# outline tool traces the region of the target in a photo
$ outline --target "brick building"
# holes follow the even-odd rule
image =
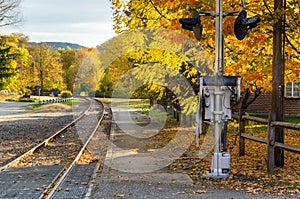
[[[285,88],[284,109],[284,113],[288,115],[300,115],[300,83],[298,82],[288,82],[290,83],[286,83]],[[271,111],[272,95],[271,93],[263,93],[248,107],[247,111],[248,113],[263,114],[267,114]],[[238,111],[237,107],[235,107],[235,111]]]
[[[271,111],[272,95],[271,93],[265,93],[267,94],[262,94],[248,107],[247,112],[250,113],[263,114],[267,114]],[[300,115],[300,98],[292,97],[285,97],[284,102],[284,113],[288,115]]]

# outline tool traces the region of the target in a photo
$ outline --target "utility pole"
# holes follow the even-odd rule
[[[277,17],[275,14],[275,23],[273,27],[273,60],[272,75],[273,79],[272,86],[273,90],[272,91],[272,102],[271,121],[278,121],[282,122],[284,118],[284,64],[283,43],[284,39],[283,37],[284,23],[282,10],[283,6],[283,0],[274,0],[274,7],[275,13],[279,13]],[[280,167],[284,167],[284,151],[276,146],[274,156],[275,166]],[[284,133],[283,128],[279,127],[275,127],[275,142],[284,143]],[[272,162],[272,157],[271,160]]]

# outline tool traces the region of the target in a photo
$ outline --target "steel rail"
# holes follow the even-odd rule
[[[102,108],[102,111],[101,116],[96,126],[87,140],[84,144],[81,149],[76,156],[70,165],[66,166],[57,176],[57,179],[54,179],[53,183],[46,188],[43,193],[43,195],[39,198],[41,199],[45,198],[48,199],[52,199],[57,191],[57,190],[62,183],[66,180],[66,178],[68,175],[72,170],[83,153],[84,151],[87,147],[94,135],[98,129],[104,117],[104,107],[103,103],[97,100],[94,100],[101,104]]]
[[[84,116],[85,116],[92,106],[92,100],[88,108],[81,112],[79,116],[74,120],[69,123],[61,129],[51,136],[46,139],[42,142],[32,148],[18,157],[1,167],[0,168],[0,172],[1,172],[15,165],[19,162],[24,158],[28,156],[33,154],[37,149],[39,149],[44,146],[48,146],[47,145],[51,140],[55,138],[62,133],[72,126],[79,120]]]

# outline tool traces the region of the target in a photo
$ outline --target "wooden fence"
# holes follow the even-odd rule
[[[267,155],[268,153],[267,162],[267,167],[269,171],[273,170],[275,167],[275,148],[277,148],[295,153],[300,153],[300,147],[291,146],[286,144],[275,141],[275,128],[278,127],[289,129],[300,130],[300,124],[297,124],[285,122],[271,121],[270,117],[269,115],[269,119],[265,119],[257,117],[243,115],[241,118],[237,115],[234,114],[231,116],[239,122],[239,155],[241,156],[245,155],[245,139],[251,140],[257,142],[264,144],[267,144]],[[266,139],[257,137],[250,135],[245,132],[246,126],[246,121],[252,121],[264,124],[267,126],[268,132],[268,138]],[[173,112],[173,117],[177,119],[177,121],[183,120],[184,124],[191,126],[193,122],[192,121],[196,118],[190,117],[193,115],[186,116],[185,114],[181,114],[180,110],[176,104],[171,104],[171,112]]]
[[[233,118],[239,121],[239,155],[241,156],[245,155],[245,139],[248,139],[257,142],[265,144],[267,144],[268,149],[267,150],[268,155],[267,162],[267,166],[269,171],[273,170],[275,167],[275,155],[274,157],[276,147],[285,150],[295,153],[299,153],[300,155],[300,147],[291,146],[283,143],[277,142],[275,140],[275,127],[278,127],[290,129],[300,130],[300,124],[296,124],[284,122],[272,121],[270,119],[266,119],[250,116],[244,116],[240,117],[234,114]],[[268,129],[268,137],[267,139],[255,137],[248,134],[247,135],[245,131],[246,123],[247,121],[251,121],[258,122],[264,124],[266,124]]]

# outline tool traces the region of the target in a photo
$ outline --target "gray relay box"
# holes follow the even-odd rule
[[[214,114],[221,114],[219,113],[214,113],[215,107],[215,98],[217,95],[221,96],[221,102],[219,101],[217,102],[221,104],[222,119],[228,120],[232,119],[232,101],[234,98],[237,103],[240,98],[241,77],[235,76],[224,76],[220,79],[215,76],[205,76],[200,78],[200,93],[202,101],[203,115],[203,119],[212,121],[214,118]],[[221,92],[220,90],[216,91],[218,85],[222,87]],[[234,87],[236,88],[234,91]]]
[[[215,87],[213,86],[205,86],[203,91],[204,101],[204,119],[207,120],[213,120],[214,114],[213,114],[214,109]],[[227,119],[231,119],[231,114],[232,114],[230,101],[231,97],[231,92],[227,89],[226,88],[223,92],[221,99],[222,99],[222,106],[223,118],[221,119],[225,119],[225,116]]]

